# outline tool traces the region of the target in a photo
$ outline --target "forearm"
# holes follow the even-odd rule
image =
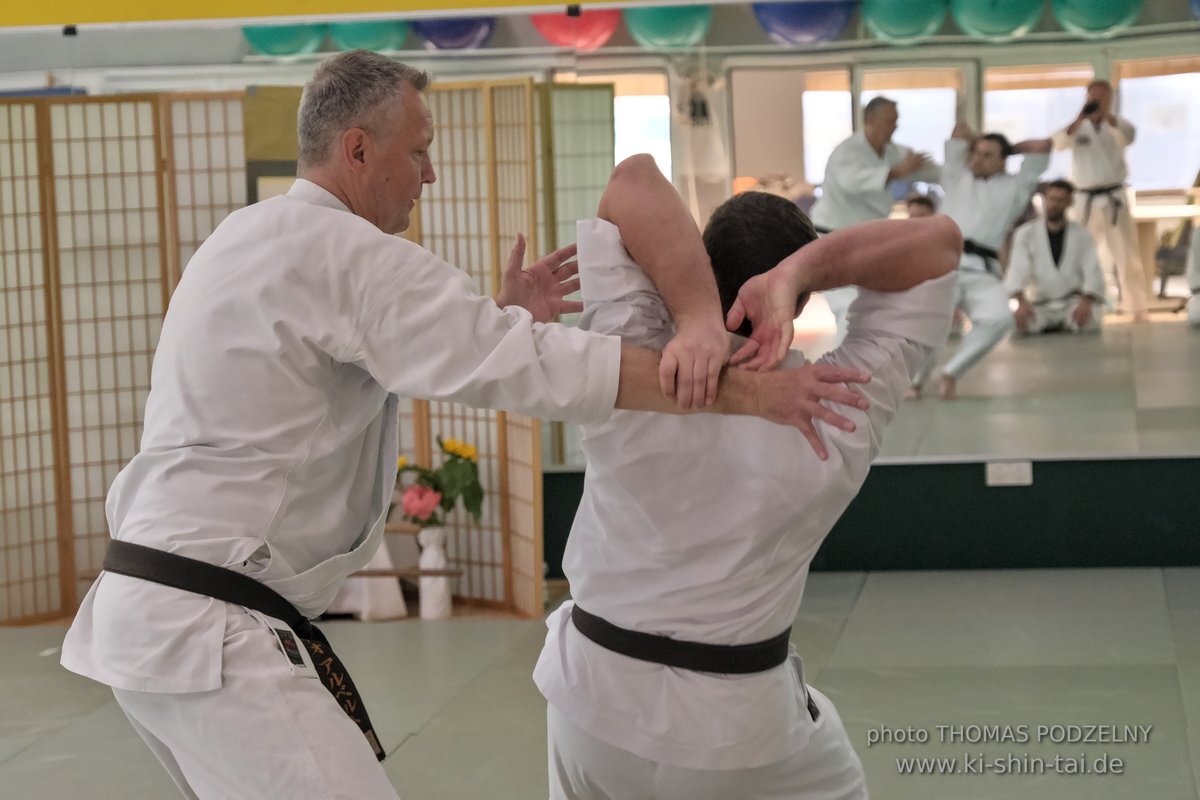
[[[704,412],[728,414],[755,415],[760,414],[754,389],[754,382],[761,379],[762,374],[734,368],[725,368],[721,374],[717,398],[714,404],[703,408],[683,409],[670,399],[664,396],[659,386],[658,370],[661,353],[626,343],[622,344],[619,382],[616,403],[618,409],[680,414]]]
[[[708,256],[695,223],[672,184],[663,176],[650,156],[640,155],[626,159],[617,166],[601,198],[598,216],[618,226],[623,244],[630,255],[654,284],[676,322],[705,321],[721,325],[721,304]]]
[[[822,291],[849,285],[856,285],[868,290],[889,292],[902,291],[956,269],[962,254],[962,236],[956,224],[943,214],[914,220],[882,220],[869,222],[836,231],[805,246],[780,264],[799,293],[809,291]]]

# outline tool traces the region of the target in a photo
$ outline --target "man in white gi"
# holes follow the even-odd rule
[[[232,213],[196,252],[172,298],[155,357],[141,450],[116,478],[105,507],[113,537],[102,574],[87,595],[63,645],[64,667],[112,686],[121,708],[187,797],[207,798],[396,798],[378,760],[385,754],[347,674],[309,620],[326,609],[346,576],[365,565],[379,545],[396,474],[398,394],[585,422],[603,422],[615,406],[681,412],[660,390],[659,354],[604,335],[540,323],[569,308],[562,296],[575,288],[567,247],[522,272],[523,248],[518,244],[497,300],[476,295],[467,276],[418,246],[391,234],[404,229],[423,186],[436,180],[429,156],[434,126],[422,96],[425,74],[373,53],[355,50],[324,61],[306,87],[299,111],[299,178],[287,194]],[[762,415],[800,426],[810,418],[805,405],[823,391],[845,392],[802,371],[761,374],[732,369],[722,374],[720,395],[709,409]],[[728,346],[719,320],[696,323],[691,341],[673,349],[672,391],[697,410],[707,401],[709,360],[723,361]],[[680,290],[696,305],[717,304],[714,281],[695,280]],[[847,369],[835,381],[856,379]]]
[[[1110,288],[1119,288],[1121,307],[1133,314],[1134,322],[1147,319],[1147,300],[1149,281],[1139,250],[1135,223],[1132,216],[1133,194],[1127,185],[1128,171],[1124,150],[1134,141],[1136,130],[1132,123],[1113,112],[1113,87],[1107,80],[1096,80],[1089,85],[1085,104],[1074,121],[1052,136],[1055,150],[1071,149],[1072,155],[1072,180],[1076,188],[1074,219],[1088,228],[1097,243],[1100,257]]]
[[[859,426],[853,433],[825,428],[831,458],[821,463],[795,432],[741,420],[616,412],[605,422],[582,427],[588,462],[585,487],[563,561],[574,598],[554,612],[533,678],[548,701],[549,779],[551,800],[755,800],[763,798],[866,798],[863,772],[833,704],[805,682],[800,659],[788,642],[811,558],[861,485],[916,365],[946,339],[962,238],[946,216],[914,221],[875,221],[815,239],[815,231],[793,203],[764,193],[748,192],[733,197],[715,212],[703,236],[731,328],[749,318],[777,330],[781,341],[808,293],[854,282],[861,290],[850,311],[848,336],[820,365],[860,368],[873,377],[861,390],[870,401],[869,410],[850,413]],[[671,185],[661,178],[658,190],[616,174],[602,200],[599,219],[579,222],[578,240],[584,311],[580,326],[651,347],[670,341],[674,329],[655,247],[666,208],[691,226],[690,239],[702,241]],[[752,362],[771,362],[779,353],[760,349]],[[803,363],[803,355],[793,350],[785,363]]]
[[[862,129],[839,144],[833,151],[827,163],[821,196],[812,208],[812,220],[817,232],[822,234],[862,222],[887,218],[895,202],[888,184],[901,179],[934,182],[939,181],[939,169],[928,155],[894,143],[892,138],[898,125],[898,111],[896,102],[880,96],[869,101],[864,108]],[[837,322],[837,342],[846,334],[846,313],[856,293],[853,285],[822,293]]]
[[[941,210],[958,224],[964,239],[964,249],[959,267],[957,305],[971,323],[970,331],[964,335],[955,355],[944,365],[938,392],[943,399],[951,400],[957,398],[957,384],[963,375],[1012,331],[1014,324],[1000,270],[998,251],[1010,226],[1025,208],[1049,162],[1050,139],[1028,140],[1013,147],[1002,134],[990,133],[977,137],[965,123],[960,122],[947,142],[941,184],[945,192]],[[915,373],[907,398],[919,398],[936,360],[936,353]],[[1005,172],[1006,158],[1015,153],[1025,154],[1019,170],[1015,175]]]
[[[1063,329],[1076,333],[1099,332],[1104,300],[1104,283],[1092,237],[1085,227],[1066,218],[1073,199],[1073,185],[1064,180],[1055,180],[1043,189],[1043,218],[1033,220],[1018,228],[1013,238],[1005,284],[1009,293],[1019,303],[1013,317],[1019,334],[1034,334]]]

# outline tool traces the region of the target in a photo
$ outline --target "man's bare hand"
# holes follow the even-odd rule
[[[918,171],[933,161],[928,153],[914,151],[910,151],[903,161],[892,168],[890,172],[893,179],[897,179],[904,178]]]
[[[1032,306],[1022,298],[1018,300],[1018,306],[1014,313],[1014,321],[1019,332],[1024,333],[1028,332],[1034,318],[1034,312]]]
[[[1076,326],[1080,328],[1084,328],[1091,322],[1093,310],[1093,302],[1091,297],[1081,297],[1072,314],[1072,319]]]
[[[524,236],[519,233],[502,278],[502,286],[496,297],[497,304],[502,308],[512,305],[520,306],[528,310],[536,322],[550,322],[561,314],[583,311],[582,303],[564,299],[569,295],[579,290],[578,263],[570,260],[576,255],[576,245],[572,244],[556,250],[533,264],[527,269],[522,269],[526,247]]]
[[[869,383],[871,376],[861,370],[828,364],[809,364],[799,368],[779,370],[763,376],[759,391],[760,411],[769,420],[798,428],[809,442],[819,459],[828,460],[828,453],[813,421],[818,420],[852,433],[857,426],[850,420],[821,403],[825,401],[864,410],[869,406],[863,394],[845,384],[854,383]]]
[[[660,386],[666,397],[675,399],[681,409],[699,408],[710,405],[716,400],[720,373],[729,353],[729,338],[717,319],[706,323],[680,322],[676,335],[663,351],[659,369]]]
[[[730,364],[753,370],[771,370],[781,363],[794,338],[794,322],[799,291],[793,279],[777,267],[750,279],[744,283],[726,318],[726,329],[735,330],[747,319],[751,322],[752,330],[749,341],[730,357]]]

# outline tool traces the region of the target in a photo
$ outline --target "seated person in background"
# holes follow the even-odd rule
[[[1187,314],[1189,323],[1193,326],[1200,327],[1200,232],[1193,228],[1191,234],[1186,276],[1191,292],[1187,305]]]
[[[908,218],[913,219],[931,216],[937,213],[936,204],[934,198],[928,195],[920,194],[912,194],[907,197],[905,202]]]
[[[1074,187],[1069,181],[1059,179],[1049,184],[1043,190],[1043,218],[1033,220],[1019,227],[1014,234],[1005,284],[1011,295],[1019,303],[1014,315],[1018,333],[1034,334],[1063,329],[1073,332],[1099,332],[1105,288],[1093,237],[1083,225],[1067,219],[1066,213],[1073,201]]]
[[[601,200],[599,218],[578,223],[580,279],[585,310],[579,326],[648,345],[672,340],[675,318],[690,310],[665,301],[673,292],[658,263],[664,248],[690,242],[693,284],[711,269],[730,328],[752,322],[755,331],[730,360],[756,367],[805,362],[801,352],[788,352],[794,318],[810,292],[857,284],[844,343],[812,365],[814,370],[868,374],[866,411],[844,386],[850,428],[817,423],[830,457],[822,462],[796,431],[705,414],[677,421],[665,414],[617,412],[603,424],[583,426],[586,484],[563,561],[574,599],[555,610],[533,678],[547,700],[550,797],[556,800],[762,800],[769,798],[860,800],[867,797],[861,765],[830,699],[805,684],[800,657],[789,642],[811,559],[861,486],[914,367],[944,342],[949,325],[962,238],[950,219],[880,220],[839,230],[817,240],[811,222],[788,200],[757,191],[737,194],[715,211],[702,237],[679,197],[648,157],[619,164]],[[690,282],[682,269],[668,279]]]

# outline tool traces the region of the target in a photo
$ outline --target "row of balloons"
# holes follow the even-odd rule
[[[244,35],[254,50],[265,55],[299,55],[317,51],[328,34],[338,49],[396,50],[403,46],[411,28],[424,40],[426,48],[444,50],[479,48],[489,39],[495,26],[495,17],[350,22],[325,25],[281,25],[243,28]],[[1041,21],[1045,0],[861,0],[861,14],[868,29],[878,38],[897,43],[910,43],[941,30],[948,10],[958,27],[969,35],[993,41],[1007,41],[1026,34]],[[696,46],[704,40],[711,24],[712,6],[696,5],[585,11],[573,16],[561,13],[532,15],[531,21],[548,43],[589,53],[607,43],[623,19],[635,42],[648,49],[670,49]],[[766,33],[777,43],[792,45],[839,39],[852,16],[859,0],[805,0],[801,2],[753,2],[753,12]],[[1091,37],[1109,36],[1132,25],[1142,13],[1142,0],[1051,0],[1052,13],[1062,27],[1073,33]],[[1200,19],[1200,0],[1189,0],[1194,18]]]

